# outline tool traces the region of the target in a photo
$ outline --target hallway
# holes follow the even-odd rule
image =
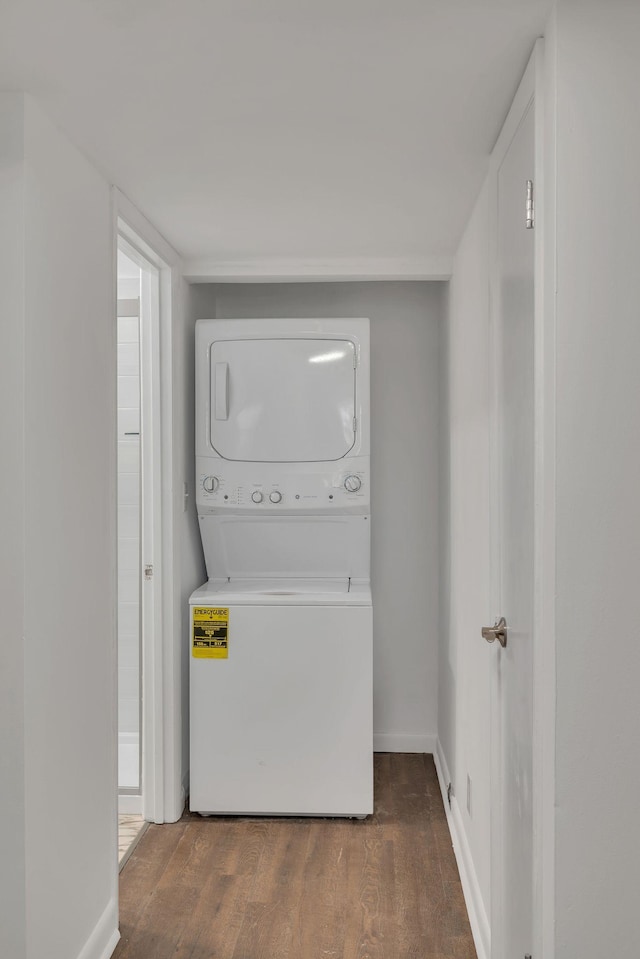
[[[388,753],[375,756],[375,814],[364,821],[309,819],[258,819],[204,818],[186,813],[176,825],[150,826],[120,876],[120,942],[113,959],[352,959],[475,959],[475,952],[432,756]]]

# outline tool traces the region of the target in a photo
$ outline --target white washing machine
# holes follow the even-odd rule
[[[370,588],[369,344],[367,319],[269,320],[199,320],[196,330],[196,457],[198,514],[209,580],[191,596],[191,738],[190,809],[206,814],[329,815],[364,816],[373,811],[372,681],[372,608]]]

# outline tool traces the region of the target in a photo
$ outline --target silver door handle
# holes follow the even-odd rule
[[[497,640],[503,648],[507,646],[507,624],[505,618],[501,617],[495,624],[493,627],[483,627],[481,631],[483,637],[487,642],[492,643]]]

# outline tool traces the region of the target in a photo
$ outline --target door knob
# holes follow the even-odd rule
[[[501,617],[495,624],[493,627],[483,627],[481,631],[483,637],[487,642],[492,643],[497,639],[503,648],[507,646],[507,624],[505,618]]]

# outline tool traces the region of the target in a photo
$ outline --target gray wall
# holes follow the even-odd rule
[[[25,609],[24,488],[25,478],[24,461],[25,443],[24,420],[25,366],[24,347],[24,208],[23,183],[24,133],[23,99],[17,94],[1,94],[0,99],[0,263],[2,267],[0,290],[0,434],[3,467],[0,477],[0,741],[0,782],[2,786],[2,815],[0,819],[0,938],[0,955],[21,959],[26,955],[25,820],[24,759],[24,627]]]
[[[443,318],[443,283],[361,283],[202,285],[192,287],[191,317],[307,317],[366,316],[371,320],[372,409],[372,586],[374,594],[374,726],[377,749],[424,751],[433,749],[437,726],[437,654],[439,623],[439,436],[440,343]]]
[[[199,315],[200,289],[183,281],[180,290],[180,309],[181,325],[174,342],[174,394],[176,406],[174,437],[177,447],[177,458],[181,465],[189,496],[187,511],[180,515],[180,522],[176,524],[176,535],[180,535],[181,563],[180,587],[181,655],[181,694],[182,716],[181,744],[182,754],[182,782],[188,793],[190,739],[189,735],[189,694],[190,641],[189,598],[192,592],[206,581],[207,577],[197,517],[195,486],[195,322]]]
[[[9,608],[1,598],[2,647],[10,649],[0,674],[10,688],[9,777],[2,776],[3,823],[15,832],[8,844],[0,830],[2,853],[0,955],[17,959],[67,959],[81,955],[107,955],[117,941],[116,710],[116,535],[115,380],[116,358],[112,209],[109,185],[27,97],[1,101],[0,144],[13,131],[12,183],[21,192],[21,203],[8,204],[15,192],[0,175],[0,244],[13,271],[1,303],[12,307],[2,314],[2,382],[7,367],[12,394],[0,418],[2,451],[10,454],[9,487],[0,498],[2,538],[7,534],[14,569],[7,573],[4,551],[0,557],[1,586],[10,590]],[[6,229],[13,231],[21,253],[6,245]],[[3,725],[0,753],[4,761],[6,732]],[[4,147],[0,171],[8,160]]]
[[[640,718],[638,687],[640,676],[640,286],[638,227],[640,220],[640,129],[637,106],[640,83],[640,4],[626,0],[559,0],[557,10],[557,323],[556,626],[557,711],[556,734],[556,957],[595,959],[605,956],[633,959],[639,955],[638,898],[640,759]]]

